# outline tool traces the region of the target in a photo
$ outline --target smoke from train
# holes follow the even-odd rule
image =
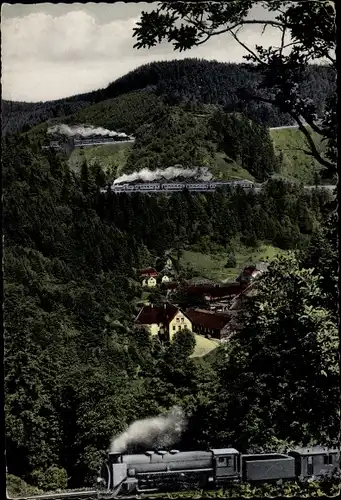
[[[174,443],[179,440],[187,425],[186,419],[182,409],[178,406],[174,406],[165,414],[150,418],[135,421],[129,426],[127,430],[118,436],[112,439],[110,447],[110,452],[123,452],[127,450],[129,446],[139,445],[148,447],[157,448],[170,446]]]
[[[106,137],[123,137],[128,138],[129,136],[123,132],[110,131],[110,130],[100,127],[87,126],[77,125],[70,126],[65,124],[62,124],[49,127],[47,133],[50,134],[58,134],[68,136],[68,137],[79,136],[85,137],[85,138],[94,136],[94,135]]]
[[[114,180],[114,184],[126,183],[138,181],[147,182],[152,182],[159,179],[164,179],[168,180],[180,177],[189,178],[194,178],[199,181],[207,181],[212,179],[212,175],[209,171],[207,167],[196,167],[189,169],[184,168],[181,166],[172,166],[165,169],[157,169],[154,171],[145,168],[140,171],[129,174],[125,174],[120,177]]]

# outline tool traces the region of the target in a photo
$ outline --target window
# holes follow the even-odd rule
[[[222,466],[230,467],[232,464],[232,457],[218,457],[218,463]]]
[[[173,329],[174,332],[176,330],[176,326],[174,324]]]
[[[176,320],[178,322],[181,320],[179,319],[181,318],[177,317]]]
[[[332,465],[333,463],[333,457],[330,453],[330,455],[325,455],[324,458],[324,465]]]
[[[183,324],[184,320],[184,317],[181,317],[181,321]]]

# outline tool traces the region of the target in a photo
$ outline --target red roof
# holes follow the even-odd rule
[[[154,306],[152,305],[144,306],[141,310],[134,323],[136,323],[144,325],[159,324],[167,325],[174,317],[178,313],[179,309],[171,304],[165,304],[161,306]]]
[[[186,314],[192,323],[193,327],[198,326],[202,326],[200,327],[207,328],[217,330],[221,330],[231,319],[226,315],[198,309],[193,309],[188,311],[187,309]]]
[[[229,284],[221,286],[213,285],[195,285],[187,287],[186,291],[191,294],[202,294],[209,295],[216,298],[231,295],[235,295],[241,293],[246,286],[238,282],[234,282]]]
[[[140,276],[158,276],[158,272],[153,268],[145,268],[140,270]]]

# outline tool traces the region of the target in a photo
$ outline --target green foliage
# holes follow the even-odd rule
[[[31,475],[33,481],[41,490],[46,491],[55,491],[61,489],[67,489],[67,484],[68,478],[65,469],[60,468],[55,466],[50,466],[47,470],[43,471],[39,470],[34,470]]]
[[[219,428],[225,431],[217,431],[217,440],[228,437],[242,449],[271,449],[271,438],[290,439],[297,443],[337,444],[339,417],[335,402],[339,396],[338,373],[338,344],[337,325],[331,311],[321,305],[324,295],[321,289],[321,278],[308,268],[301,268],[297,259],[292,253],[270,264],[268,271],[257,281],[257,293],[246,305],[242,318],[242,330],[230,343],[227,352],[228,362],[224,361],[219,369],[221,385],[216,404],[219,409]]]
[[[323,296],[321,296],[321,305],[326,305],[333,313],[337,318],[338,312],[339,295],[338,290],[339,264],[338,261],[338,216],[336,212],[332,212],[327,218],[324,225],[316,230],[313,235],[306,251],[302,251],[300,255],[301,265],[304,267],[309,267],[313,269],[315,274],[321,276],[321,288],[323,291]]]
[[[38,495],[43,493],[43,491],[36,487],[28,484],[20,478],[12,474],[6,474],[6,487],[8,495],[12,497],[17,497]]]
[[[131,154],[128,159],[126,169],[127,172],[137,171],[147,168],[150,170],[162,169],[176,165],[180,165],[184,168],[190,168],[194,166],[209,166],[213,161],[214,148],[209,139],[209,134],[207,130],[206,121],[186,112],[180,107],[170,107],[165,105],[162,112],[152,123],[150,120],[143,126],[139,128],[136,134],[137,137]]]
[[[162,106],[162,102],[157,96],[147,93],[135,93],[133,92],[128,94],[121,92],[122,95],[113,99],[102,100],[98,103],[81,110],[74,114],[69,116],[66,121],[68,123],[88,123],[95,126],[101,126],[110,130],[123,131],[128,134],[135,133],[138,128],[146,123],[152,122],[158,115]]]
[[[266,127],[253,123],[243,115],[228,114],[218,111],[212,116],[211,125],[217,136],[218,148],[224,151],[227,156],[234,160],[249,172],[257,181],[262,182],[273,174],[279,171],[279,167],[278,162],[274,154],[273,146]]]
[[[227,261],[225,265],[226,269],[227,268],[235,267],[237,262],[236,263],[236,258],[233,252],[228,255]]]
[[[194,334],[190,331],[186,329],[178,331],[174,334],[172,340],[171,352],[181,363],[181,359],[185,358],[185,359],[189,357],[194,352],[196,341],[195,343],[195,338]]]
[[[83,150],[79,148],[75,148],[68,159],[69,168],[77,173],[78,173],[84,157],[91,171],[96,168],[96,164],[101,166],[101,168],[105,175],[106,179],[113,180],[120,175],[121,171],[125,168],[127,160],[133,146],[131,143],[121,143],[123,144],[108,145],[104,145],[84,148]]]

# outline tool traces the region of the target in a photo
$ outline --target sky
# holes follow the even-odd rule
[[[164,42],[150,49],[134,49],[133,29],[142,11],[152,11],[158,3],[142,3],[127,4],[122,1],[111,4],[100,3],[40,4],[2,4],[1,14],[2,50],[2,99],[31,102],[52,100],[103,88],[121,76],[143,64],[154,61],[178,59],[194,57],[225,62],[241,62],[245,51],[230,35],[226,34],[213,38],[203,45],[181,53],[174,51],[172,45]],[[275,45],[278,40],[278,32],[270,27],[261,36],[261,27],[253,25],[244,28],[242,39],[247,41],[249,45],[261,44],[265,46]],[[269,17],[269,13],[263,11],[257,4],[252,11],[251,17]]]

